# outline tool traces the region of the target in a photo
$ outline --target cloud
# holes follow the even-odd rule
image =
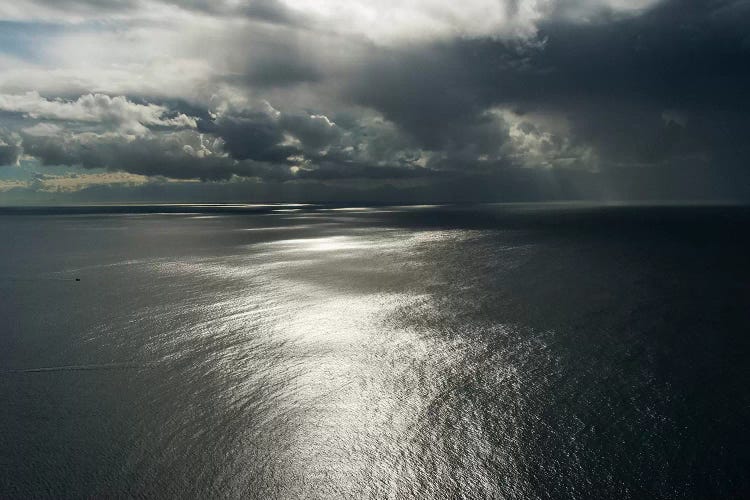
[[[215,134],[223,139],[226,151],[233,157],[240,160],[247,159],[280,163],[286,163],[288,157],[293,156],[299,153],[299,149],[289,144],[285,144],[284,132],[275,119],[263,113],[257,112],[252,112],[241,115],[223,117],[213,123],[207,124],[201,129]]]
[[[0,166],[8,166],[17,165],[22,151],[20,137],[16,134],[6,131],[0,130]]]
[[[6,2],[0,5],[0,16],[5,19],[14,20],[27,20],[31,19],[44,20],[54,20],[79,21],[93,17],[108,17],[114,14],[134,9],[137,5],[137,0],[63,0],[59,1],[51,0],[19,0],[15,2]]]
[[[196,120],[183,114],[168,116],[169,110],[165,107],[153,104],[136,104],[121,96],[112,97],[102,94],[90,94],[84,95],[73,101],[66,101],[59,99],[51,100],[41,97],[35,90],[24,94],[16,95],[0,94],[0,111],[20,113],[30,118],[93,123],[112,125],[121,130],[129,133],[142,134],[147,131],[147,127],[196,128]]]
[[[198,133],[187,131],[142,136],[127,136],[117,133],[98,134],[93,132],[75,133],[68,132],[55,136],[38,136],[27,134],[23,136],[24,151],[46,165],[70,165],[88,168],[105,168],[150,176],[166,176],[177,179],[227,179],[239,171],[251,176],[254,172],[252,165],[237,166],[235,161],[222,153],[218,144],[206,140]]]
[[[229,180],[235,177],[253,177],[268,181],[311,179],[322,180],[404,178],[433,176],[433,171],[419,167],[416,156],[403,158],[399,149],[390,152],[359,150],[350,145],[358,142],[349,131],[332,130],[338,127],[326,117],[318,115],[270,115],[259,112],[247,112],[242,115],[226,117],[201,125],[199,131],[156,132],[141,136],[126,135],[120,132],[77,132],[65,131],[54,125],[40,124],[24,129],[20,135],[25,153],[46,165],[72,165],[90,169],[103,168],[140,175],[165,177],[177,179]],[[331,141],[338,136],[339,142]]]
[[[449,0],[382,0],[376,3],[359,0],[114,0],[19,0],[0,6],[0,17],[13,20],[35,20],[76,22],[105,19],[155,19],[167,12],[183,17],[193,12],[222,17],[244,17],[274,24],[304,24],[312,29],[365,36],[376,41],[423,40],[459,36],[484,37],[518,35],[533,31],[535,23],[551,17],[565,16],[569,20],[587,22],[603,13],[627,14],[640,12],[655,4],[659,0],[467,0],[459,4]]]
[[[26,37],[10,37],[0,56],[0,124],[6,131],[0,153],[12,165],[22,156],[45,165],[67,164],[169,179],[202,179],[208,182],[313,183],[370,190],[373,196],[449,196],[452,185],[466,198],[517,197],[624,197],[743,196],[750,148],[744,138],[750,106],[749,36],[750,10],[745,2],[660,0],[472,0],[460,3],[437,0],[368,3],[357,0],[154,1],[20,0],[0,8],[15,32],[34,33]]]

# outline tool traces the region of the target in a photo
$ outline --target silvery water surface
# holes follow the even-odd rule
[[[511,205],[507,206],[334,208],[321,206],[180,206],[65,209],[3,209],[0,218],[0,497],[469,498],[729,498],[749,495],[750,339],[750,209],[731,207],[594,207],[578,205]]]

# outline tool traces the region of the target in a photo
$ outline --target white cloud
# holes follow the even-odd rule
[[[32,126],[21,129],[25,134],[38,137],[53,137],[63,133],[63,129],[59,125],[51,123],[44,122],[40,122]]]
[[[405,41],[442,39],[456,37],[485,37],[498,38],[519,37],[523,38],[535,35],[538,23],[553,16],[560,16],[574,22],[589,22],[601,12],[610,12],[623,15],[642,11],[661,0],[464,0],[459,2],[454,0],[381,0],[376,2],[368,0],[282,0],[291,9],[310,16],[332,29],[366,36],[376,42],[391,43]]]
[[[407,40],[431,40],[454,36],[485,37],[527,36],[534,33],[538,22],[550,16],[563,16],[575,21],[587,22],[603,11],[618,13],[638,12],[651,6],[661,0],[464,0],[460,2],[449,0],[278,0],[278,8],[305,24],[307,29],[364,36],[376,42],[389,43]],[[87,1],[17,0],[0,6],[0,19],[79,24],[91,21],[120,22],[163,23],[168,20],[176,25],[189,26],[199,19],[238,19],[249,12],[257,11],[258,0],[215,0],[182,2],[173,0]],[[265,1],[261,4],[273,5],[274,2]]]
[[[279,27],[262,24],[243,14],[255,0],[192,1],[185,3],[163,0],[17,0],[13,2],[0,2],[0,19],[52,23],[65,29],[42,30],[35,36],[36,42],[24,49],[34,57],[17,58],[0,55],[0,93],[16,93],[34,90],[50,96],[93,93],[178,98],[192,103],[207,104],[221,81],[241,80],[264,63],[264,57],[275,62],[278,49],[298,51],[302,58],[310,58],[312,65],[325,65],[326,74],[333,75],[337,66],[361,64],[355,39],[387,45],[448,39],[454,37],[528,38],[534,35],[539,22],[555,15],[585,22],[604,9],[615,12],[637,12],[654,4],[657,0],[405,0],[276,0],[301,26]],[[325,97],[320,91],[315,100]],[[343,43],[339,34],[349,38]]]
[[[508,127],[509,142],[507,154],[519,164],[530,168],[552,168],[559,167],[578,168],[596,172],[598,165],[598,158],[594,149],[589,146],[581,144],[576,144],[571,141],[567,123],[564,118],[552,115],[548,116],[531,114],[519,115],[509,110],[503,109],[496,109],[491,112],[501,117]]]
[[[122,131],[137,134],[144,134],[149,126],[155,126],[175,128],[196,128],[196,120],[184,114],[180,114],[170,117],[168,108],[153,104],[136,104],[121,96],[110,97],[104,94],[86,94],[73,101],[66,101],[59,99],[50,100],[40,96],[38,92],[34,91],[23,94],[0,94],[0,110],[4,111],[21,113],[30,118],[108,124],[112,124]]]
[[[285,0],[285,4],[291,9],[305,15],[334,30],[359,35],[363,35],[377,42],[390,42],[402,40],[423,40],[455,36],[494,36],[525,35],[533,32],[534,24],[541,16],[547,0],[524,0],[517,2],[506,2],[494,0],[466,0],[461,2],[433,0],[385,0],[378,2],[351,0],[321,0],[313,2],[302,0]]]

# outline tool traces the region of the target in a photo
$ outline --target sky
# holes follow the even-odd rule
[[[607,201],[676,200],[750,202],[750,0],[234,0],[15,0],[0,3],[0,204],[119,202],[449,202],[590,200]]]

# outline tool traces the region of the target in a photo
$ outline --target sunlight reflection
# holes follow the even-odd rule
[[[197,351],[205,354],[197,373],[223,381],[223,407],[216,409],[234,415],[229,422],[244,429],[235,453],[227,458],[225,481],[238,491],[254,479],[245,474],[247,463],[262,457],[278,497],[297,498],[319,495],[337,497],[357,496],[392,497],[417,489],[435,497],[450,483],[425,479],[440,476],[441,464],[465,455],[465,449],[488,450],[487,437],[476,429],[477,421],[464,415],[475,411],[462,388],[468,384],[500,394],[504,413],[496,415],[496,426],[508,427],[505,457],[496,458],[506,471],[505,481],[509,488],[521,488],[524,478],[507,472],[516,470],[523,438],[514,427],[518,412],[524,410],[518,395],[523,386],[513,353],[490,356],[474,336],[450,331],[455,312],[446,317],[425,285],[404,291],[401,280],[405,269],[417,270],[435,245],[455,246],[478,236],[476,232],[459,230],[411,232],[384,228],[309,238],[286,239],[242,246],[242,252],[230,257],[158,263],[159,273],[193,275],[201,292],[185,313],[198,316],[176,328],[168,338],[155,339],[150,348],[194,356]],[[461,472],[467,491],[486,492],[496,479],[480,464],[487,459],[479,454],[454,467]],[[491,338],[508,339],[510,330],[503,326],[458,323],[464,328],[488,331]],[[363,272],[377,270],[378,283],[350,283],[351,269]],[[453,428],[456,435],[437,436],[438,429]]]
[[[292,251],[302,251],[323,252],[347,250],[357,250],[369,248],[367,240],[354,238],[347,236],[331,236],[329,237],[280,240],[272,243],[271,244],[280,246]]]

